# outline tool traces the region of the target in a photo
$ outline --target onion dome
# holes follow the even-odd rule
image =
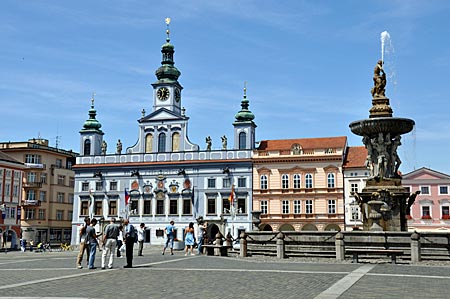
[[[94,107],[94,96],[93,94],[91,101],[92,101],[91,108],[89,111],[89,119],[85,121],[84,125],[83,123],[83,129],[79,132],[93,131],[97,131],[101,133],[103,133],[100,129],[102,126],[100,122],[96,119],[96,111]]]
[[[161,51],[162,55],[162,59],[161,66],[156,70],[155,74],[158,80],[156,83],[172,83],[177,81],[181,73],[174,65],[174,46],[170,42],[170,29],[169,31],[170,18],[167,18],[166,21],[167,26],[166,35],[167,33],[166,43],[162,45],[162,49]]]
[[[252,120],[256,117],[255,116],[250,110],[248,110],[249,105],[249,101],[246,97],[246,87],[244,87],[244,94],[243,98],[241,102],[241,110],[235,115],[236,121],[237,122],[245,122],[254,121]]]

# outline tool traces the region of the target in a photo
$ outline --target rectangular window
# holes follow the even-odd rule
[[[450,219],[449,217],[450,215],[450,207],[448,206],[442,206],[441,209],[442,214],[442,218],[449,219]]]
[[[422,218],[429,219],[431,219],[430,208],[430,206],[422,206]]]
[[[56,220],[59,221],[63,220],[63,216],[64,212],[63,210],[57,210],[56,213]]]
[[[216,214],[216,198],[214,197],[208,197],[207,202],[207,214]]]
[[[15,219],[16,215],[16,209],[15,207],[11,207],[10,212],[10,217],[14,219]]]
[[[351,193],[358,193],[359,191],[359,184],[357,183],[351,183]]]
[[[246,188],[246,178],[244,177],[242,178],[238,178],[238,188]]]
[[[158,199],[156,202],[156,214],[158,215],[162,215],[166,214],[164,212],[164,200]]]
[[[80,191],[89,191],[89,182],[83,182],[82,185],[82,190]]]
[[[285,214],[289,214],[289,201],[287,200],[283,200],[282,203],[282,213]]]
[[[117,183],[116,181],[112,181],[111,183],[110,181],[110,191],[117,191]]]
[[[63,175],[58,175],[58,185],[64,186],[65,184],[65,176]]]
[[[171,199],[169,202],[169,215],[177,215],[178,213],[178,200],[174,199]]]
[[[113,215],[117,215],[117,201],[115,200],[110,200],[109,202],[108,211],[108,215],[115,216]]]
[[[313,212],[313,204],[312,200],[306,200],[305,203],[305,213],[308,214],[312,214]]]
[[[328,200],[328,214],[336,214],[336,200],[332,199]]]
[[[223,178],[223,188],[231,188],[231,179],[229,178]]]
[[[64,198],[65,196],[64,195],[66,194],[59,192],[57,194],[57,202],[60,203],[64,203]]]
[[[5,184],[5,190],[6,196],[8,196],[9,198],[10,194],[10,187],[11,187],[9,183]],[[32,190],[33,192],[34,194],[34,190]]]
[[[25,209],[25,219],[30,220],[36,219],[35,218],[35,209]]]
[[[40,176],[40,182],[43,184],[47,184],[47,174],[45,173],[41,173]]]
[[[28,172],[27,175],[27,181],[28,183],[32,183],[37,182],[37,176],[36,172]]]
[[[130,202],[130,214],[135,215],[137,215],[139,213],[138,208],[138,200],[136,199],[132,199]]]
[[[101,181],[97,182],[95,184],[96,187],[95,188],[96,191],[102,191],[103,189],[103,182]]]
[[[285,175],[282,175],[282,189],[288,189],[289,187],[289,176],[287,174],[283,174]]]
[[[68,203],[71,204],[74,202],[74,194],[70,193],[68,195]]]
[[[223,197],[222,200],[222,204],[224,211],[224,213],[230,213],[231,204],[228,197]]]
[[[73,177],[69,177],[69,187],[74,187],[75,185],[75,178]]]
[[[187,198],[183,199],[183,215],[188,215],[192,214],[191,209],[191,200]]]
[[[94,211],[94,215],[98,216],[102,216],[103,215],[102,204],[102,200],[96,200],[95,202]]]
[[[237,205],[238,213],[244,213],[245,215],[246,211],[246,199],[244,198],[237,198]]]
[[[36,200],[36,191],[34,190],[27,190],[26,193],[26,200]]]
[[[151,215],[152,214],[151,207],[151,199],[145,199],[144,202],[144,210],[143,214],[147,215]]]
[[[81,201],[80,217],[81,216],[85,216],[89,215],[89,204],[87,200],[85,200]]]
[[[409,186],[404,186],[404,187],[406,191],[406,192],[411,193],[411,187]]]
[[[294,214],[300,214],[301,212],[301,201],[299,200],[294,200]]]
[[[17,185],[14,185],[13,188],[13,195],[14,197],[18,197],[19,193],[19,189]]]
[[[448,187],[449,186],[439,186],[439,194],[441,195],[445,195],[449,194]]]
[[[38,212],[38,219],[41,220],[45,220],[46,218],[45,216],[46,212],[45,214],[45,209],[39,209]]]
[[[268,179],[266,175],[261,175],[260,180],[260,189],[265,190],[269,189],[268,188]]]
[[[260,203],[260,209],[262,214],[268,214],[268,201],[266,200],[262,200]]]
[[[68,211],[67,212],[67,220],[72,220],[73,218],[73,212],[74,211],[70,210]]]
[[[351,205],[351,219],[354,220],[359,220],[360,218],[359,207],[356,205]]]
[[[39,199],[41,202],[45,202],[46,200],[46,191],[40,191],[39,195]]]
[[[420,188],[422,196],[423,195],[429,195],[430,193],[429,186],[421,186]]]
[[[57,168],[62,168],[63,164],[61,159],[56,159],[56,164],[55,164]]]
[[[41,157],[40,155],[30,154],[26,154],[25,159],[25,163],[34,164],[41,164]]]
[[[293,178],[293,184],[295,189],[300,189],[301,187],[301,178],[300,174],[295,174]]]
[[[215,188],[216,186],[216,179],[214,178],[208,178],[207,184],[208,188]]]

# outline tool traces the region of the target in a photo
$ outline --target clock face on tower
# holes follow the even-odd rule
[[[175,99],[178,103],[179,102],[181,98],[181,94],[180,89],[176,88],[175,91]]]
[[[163,101],[167,100],[169,97],[170,93],[168,89],[166,87],[162,87],[157,90],[157,95],[158,99],[159,99]]]

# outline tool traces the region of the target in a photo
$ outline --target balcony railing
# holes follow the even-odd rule
[[[41,204],[42,203],[38,200],[23,200],[22,202],[22,206],[40,206]]]
[[[42,186],[42,182],[25,182],[23,185],[24,188],[41,188]]]

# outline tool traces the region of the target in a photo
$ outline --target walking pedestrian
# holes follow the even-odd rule
[[[101,260],[102,269],[105,269],[105,267],[106,258],[109,254],[109,260],[108,267],[110,270],[113,266],[113,263],[115,251],[117,243],[117,238],[120,232],[119,227],[116,223],[115,224],[116,220],[113,216],[110,220],[110,224],[106,226],[104,233],[103,239],[104,249],[102,253],[102,262]]]
[[[171,220],[169,225],[166,226],[165,230],[166,236],[166,240],[165,244],[163,248],[162,255],[164,255],[167,247],[171,247],[170,248],[171,255],[173,255],[173,247],[175,235],[175,225],[174,227],[175,222],[172,220]]]
[[[142,252],[143,250],[143,245],[145,237],[145,232],[146,228],[144,223],[141,223],[140,226],[137,231],[138,251],[138,256],[143,256]]]
[[[122,258],[122,250],[121,250],[123,243],[123,226],[121,225],[119,225],[119,234],[117,238],[117,256],[118,258]]]
[[[97,235],[94,227],[97,223],[97,219],[93,218],[90,222],[90,224],[86,229],[86,244],[88,245],[89,249],[89,259],[88,268],[91,269],[96,269],[96,267],[94,266],[96,251],[98,244]]]
[[[76,265],[78,269],[82,269],[83,268],[81,264],[84,254],[85,251],[86,253],[86,259],[89,260],[89,247],[86,243],[86,229],[90,224],[90,220],[89,216],[84,218],[84,223],[80,230],[79,237],[80,244],[79,249],[79,253],[78,253]]]
[[[189,249],[191,255],[194,255],[194,251],[193,253],[195,240],[194,229],[194,224],[195,223],[191,222],[188,227],[185,231],[185,257],[186,255],[187,257]]]
[[[125,235],[124,239],[126,247],[126,254],[127,264],[123,267],[126,268],[132,268],[133,252],[133,247],[136,240],[136,230],[132,224],[130,224],[128,219],[124,220],[125,231]]]
[[[203,222],[199,224],[198,233],[198,254],[203,254],[203,246],[205,241],[207,225],[207,222]]]

